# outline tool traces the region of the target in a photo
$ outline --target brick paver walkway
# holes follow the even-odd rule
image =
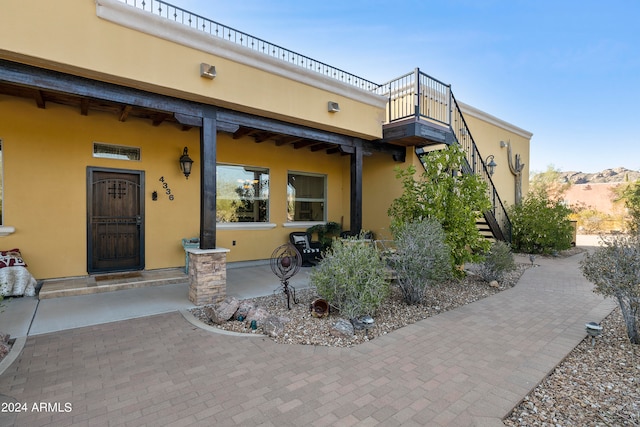
[[[233,426],[238,425],[297,426],[406,425],[501,426],[501,419],[585,337],[584,323],[602,320],[615,306],[614,302],[595,295],[577,269],[578,257],[538,261],[542,265],[528,270],[515,288],[466,306],[438,315],[351,349],[279,345],[266,338],[233,337],[207,332],[188,324],[178,312],[30,337],[21,355],[0,378],[0,394],[27,405],[27,411],[16,416],[0,413],[0,424],[35,427],[41,425],[173,425],[177,426],[198,425]],[[59,411],[39,411],[33,411],[33,403],[59,403]]]

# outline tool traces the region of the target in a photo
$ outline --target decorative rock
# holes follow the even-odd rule
[[[233,317],[237,320],[242,316],[245,320],[247,317],[250,311],[255,308],[255,304],[247,300],[242,300],[244,301],[241,301],[239,306]]]
[[[499,288],[499,286],[500,286],[498,281],[494,280],[490,282],[489,285],[490,286],[495,288]]]
[[[330,330],[330,334],[335,337],[344,338],[349,338],[353,337],[354,333],[354,328],[351,322],[347,320],[343,319],[339,319],[332,327]]]
[[[9,344],[3,342],[1,343],[0,344],[0,360],[1,360],[9,353],[10,349],[10,348]]]
[[[252,322],[250,321],[255,320],[259,325],[263,324],[266,319],[271,315],[265,308],[261,307],[253,307],[255,308],[251,309],[247,315],[246,320],[248,322]]]
[[[284,332],[284,327],[286,323],[291,321],[287,318],[272,315],[265,319],[262,325],[262,328],[265,334],[271,337],[277,337],[281,336]]]
[[[238,309],[240,303],[238,299],[234,297],[229,297],[223,301],[213,306],[206,307],[204,310],[206,314],[214,324],[221,324],[227,321],[232,318]]]

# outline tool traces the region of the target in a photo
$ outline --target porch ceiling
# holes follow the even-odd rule
[[[13,96],[32,100],[38,108],[46,109],[48,104],[52,103],[69,106],[76,109],[81,115],[89,115],[91,111],[105,112],[117,116],[118,120],[124,122],[131,118],[149,120],[156,126],[166,123],[188,130],[194,127],[201,127],[206,113],[215,120],[215,131],[229,133],[236,139],[245,136],[252,137],[257,144],[272,140],[276,146],[289,145],[296,149],[306,149],[313,152],[324,152],[328,154],[353,154],[358,146],[364,155],[369,155],[374,151],[390,154],[396,161],[404,161],[404,151],[401,147],[364,140],[336,133],[202,104],[186,100],[117,85],[0,59],[0,95]]]
[[[185,131],[198,126],[198,124],[186,124],[180,115],[176,115],[169,112],[117,102],[64,93],[4,82],[0,82],[0,94],[32,100],[38,108],[44,109],[51,103],[68,106],[77,109],[80,115],[88,116],[91,111],[108,113],[117,116],[119,121],[124,122],[131,118],[150,120],[155,127],[165,123],[179,127]],[[260,129],[258,125],[254,127],[242,125],[222,125],[218,131],[230,133],[235,140],[246,136],[250,137],[257,143],[272,141],[277,146],[289,145],[296,149],[306,148],[313,152],[324,151],[328,154],[337,154],[346,155],[352,153],[351,147],[298,136],[294,136],[271,130]]]
[[[154,126],[158,126],[164,122],[170,123],[181,126],[183,130],[187,130],[192,127],[180,124],[173,114],[162,111],[88,97],[62,93],[25,86],[0,82],[0,94],[29,99],[34,101],[38,108],[46,109],[47,104],[52,103],[68,106],[76,108],[81,115],[88,116],[90,111],[96,111],[110,113],[116,115],[119,121],[124,122],[130,118],[137,118],[151,120]]]

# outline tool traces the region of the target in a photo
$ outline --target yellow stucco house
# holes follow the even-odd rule
[[[185,265],[182,238],[199,237],[200,254],[223,253],[227,262],[264,260],[294,232],[328,221],[340,223],[345,230],[371,229],[377,236],[388,237],[387,207],[402,191],[393,170],[396,165],[421,164],[417,153],[457,141],[467,149],[470,173],[481,173],[490,183],[495,209],[486,216],[496,238],[509,239],[509,223],[503,211],[521,192],[526,194],[531,133],[455,100],[449,86],[417,70],[382,85],[370,81],[160,1],[120,0],[59,0],[54,2],[28,0],[4,3],[0,21],[0,133],[2,164],[2,249],[19,248],[36,279],[84,276],[120,271],[165,269]],[[191,174],[185,174],[178,161],[192,159]],[[491,176],[487,164],[498,164]],[[525,178],[518,187],[517,174]]]

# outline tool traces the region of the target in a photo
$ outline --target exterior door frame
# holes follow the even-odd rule
[[[104,273],[122,271],[129,271],[144,270],[145,266],[145,171],[136,170],[98,167],[88,166],[86,178],[87,192],[87,216],[86,220],[87,232],[87,270],[89,274]],[[136,266],[121,268],[96,268],[93,252],[94,247],[92,226],[93,204],[93,179],[95,172],[137,175],[139,180],[138,192],[140,224],[138,229],[139,245],[139,261]]]

